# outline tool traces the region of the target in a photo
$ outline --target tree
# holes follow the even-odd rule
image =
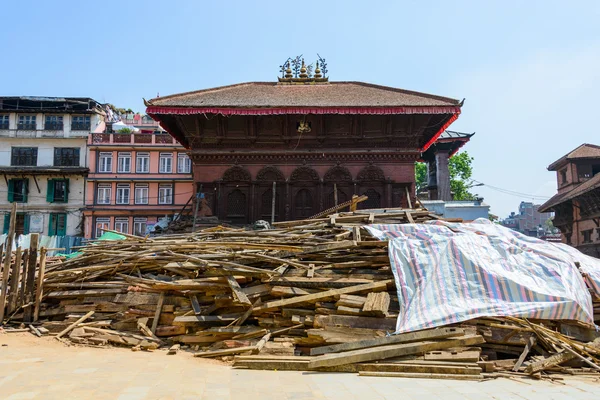
[[[473,200],[476,196],[469,191],[473,184],[471,177],[472,175],[472,165],[473,157],[469,156],[468,152],[460,152],[449,159],[449,170],[451,191],[453,195],[454,200]],[[426,188],[428,184],[427,167],[425,163],[416,163],[415,170],[415,174],[417,191],[420,191]]]

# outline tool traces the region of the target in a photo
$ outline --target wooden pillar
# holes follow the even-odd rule
[[[291,206],[291,193],[289,179],[287,182],[286,180],[285,193],[285,220],[289,221],[291,218],[290,212]]]
[[[444,150],[438,150],[435,155],[436,164],[437,186],[437,192],[439,200],[448,201],[452,200],[451,193],[450,183],[449,166],[449,152]]]

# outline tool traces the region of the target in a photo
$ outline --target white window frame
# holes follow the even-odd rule
[[[117,184],[116,195],[116,204],[122,204],[126,205],[130,204],[130,194],[131,188],[130,184]],[[126,199],[124,195],[124,194],[126,193]]]
[[[97,189],[97,193],[96,204],[106,205],[110,205],[111,203],[112,191],[112,185],[108,184],[98,184]]]
[[[119,232],[122,233],[129,234],[129,218],[125,218],[119,217],[120,218],[115,218],[114,226],[114,230]]]
[[[133,234],[136,235],[141,236],[145,236],[146,234],[147,226],[147,222],[148,218],[146,217],[134,217],[133,228]]]
[[[96,218],[95,225],[95,238],[96,238],[100,237],[103,233],[103,231],[100,231],[100,228],[105,229],[110,229],[110,218]]]
[[[171,153],[160,153],[159,162],[159,173],[172,173],[173,171],[173,154]]]
[[[112,160],[113,156],[112,152],[100,152],[99,154],[98,167],[98,172],[101,173],[111,173],[112,171]]]
[[[148,199],[149,193],[149,185],[147,184],[135,184],[135,192],[134,194],[135,204],[144,205],[150,204],[149,203]],[[142,196],[137,193],[143,193],[144,189],[145,191],[145,197]]]
[[[118,152],[118,163],[117,172],[120,173],[131,173],[131,152]],[[128,168],[123,168],[126,167]]]
[[[177,172],[180,173],[184,173],[188,174],[191,173],[191,160],[187,154],[185,153],[178,153],[177,166]]]
[[[158,198],[158,204],[173,204],[173,184],[161,184],[159,185]]]
[[[144,152],[138,152],[140,153],[136,153],[136,173],[149,173],[150,171],[150,153]],[[143,166],[146,168],[141,168]]]

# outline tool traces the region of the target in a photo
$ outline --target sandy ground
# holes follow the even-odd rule
[[[222,362],[195,358],[187,351],[169,357],[164,350],[134,352],[125,348],[92,348],[85,346],[68,346],[50,337],[37,338],[28,333],[2,333],[0,337],[0,399],[108,399],[131,400],[160,399],[337,399],[442,399],[446,400],[463,399],[521,399],[560,400],[597,399],[600,394],[600,384],[596,379],[572,378],[567,377],[560,384],[543,381],[498,379],[481,382],[446,380],[359,377],[355,374],[340,374],[285,371],[254,371],[234,369]]]

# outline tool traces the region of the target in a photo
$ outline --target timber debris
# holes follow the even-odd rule
[[[451,326],[393,335],[400,307],[388,255],[387,243],[376,239],[363,226],[372,223],[417,223],[440,218],[425,210],[390,209],[383,212],[356,211],[305,220],[274,223],[275,229],[254,231],[220,226],[189,234],[177,234],[150,238],[127,235],[121,240],[96,240],[81,248],[81,255],[70,259],[49,258],[35,246],[26,251],[4,251],[0,304],[4,304],[4,332],[30,332],[38,336],[49,335],[71,343],[94,346],[126,346],[138,351],[163,348],[173,355],[185,350],[193,352],[196,357],[233,359],[234,368],[352,372],[367,376],[397,376],[402,377],[479,380],[490,373],[541,376],[551,373],[597,373],[600,369],[600,340],[592,327],[559,321],[532,321],[515,318],[480,318]]]

